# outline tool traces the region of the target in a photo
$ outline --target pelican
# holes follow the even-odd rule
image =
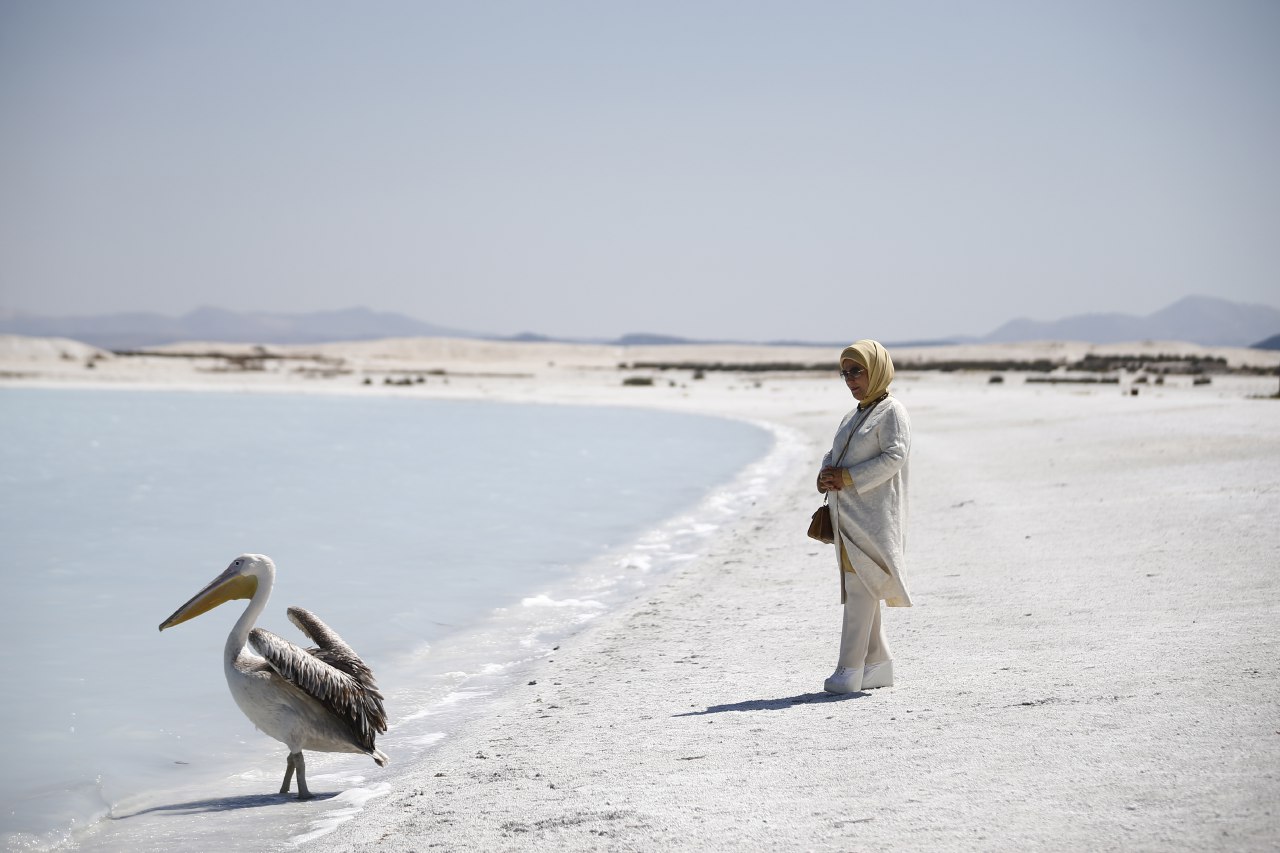
[[[298,800],[312,799],[306,783],[303,750],[368,754],[381,767],[389,758],[375,746],[375,736],[386,731],[387,723],[382,694],[378,691],[372,672],[341,638],[312,613],[297,607],[288,608],[289,619],[319,647],[303,649],[263,629],[253,627],[270,598],[276,567],[268,556],[245,553],[232,561],[225,571],[159,625],[160,631],[194,618],[230,600],[249,599],[249,604],[229,634],[224,651],[224,670],[233,699],[257,729],[288,746],[289,754],[280,794],[289,794],[292,776],[297,772]]]

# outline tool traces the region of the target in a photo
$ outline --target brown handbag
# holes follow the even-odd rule
[[[829,509],[824,496],[824,503],[813,513],[807,532],[809,537],[818,541],[828,544],[834,544],[834,532]]]

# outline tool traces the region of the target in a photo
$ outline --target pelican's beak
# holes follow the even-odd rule
[[[200,615],[230,600],[252,598],[258,587],[258,581],[256,577],[241,574],[236,567],[230,567],[160,624],[159,631],[181,623]]]

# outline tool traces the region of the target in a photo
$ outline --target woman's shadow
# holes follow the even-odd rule
[[[865,692],[860,691],[846,694],[834,694],[823,692],[802,694],[783,698],[748,700],[736,703],[708,706],[705,710],[687,712],[671,715],[675,717],[697,716],[727,712],[774,711],[785,710],[797,705],[808,704],[827,704],[870,695]]]

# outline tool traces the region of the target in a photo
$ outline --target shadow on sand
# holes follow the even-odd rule
[[[675,717],[698,716],[717,713],[730,712],[770,711],[786,710],[796,705],[817,703],[828,704],[869,695],[862,691],[845,694],[831,694],[824,692],[802,694],[785,698],[750,700],[729,704],[708,706],[705,710],[687,712],[671,715]]]
[[[293,795],[271,794],[256,794],[214,798],[153,806],[124,814],[110,814],[110,820],[123,820],[149,814],[166,813],[181,815],[230,811],[245,809],[286,805],[301,802]],[[337,792],[313,792],[313,799],[305,802],[321,802],[337,796]]]

